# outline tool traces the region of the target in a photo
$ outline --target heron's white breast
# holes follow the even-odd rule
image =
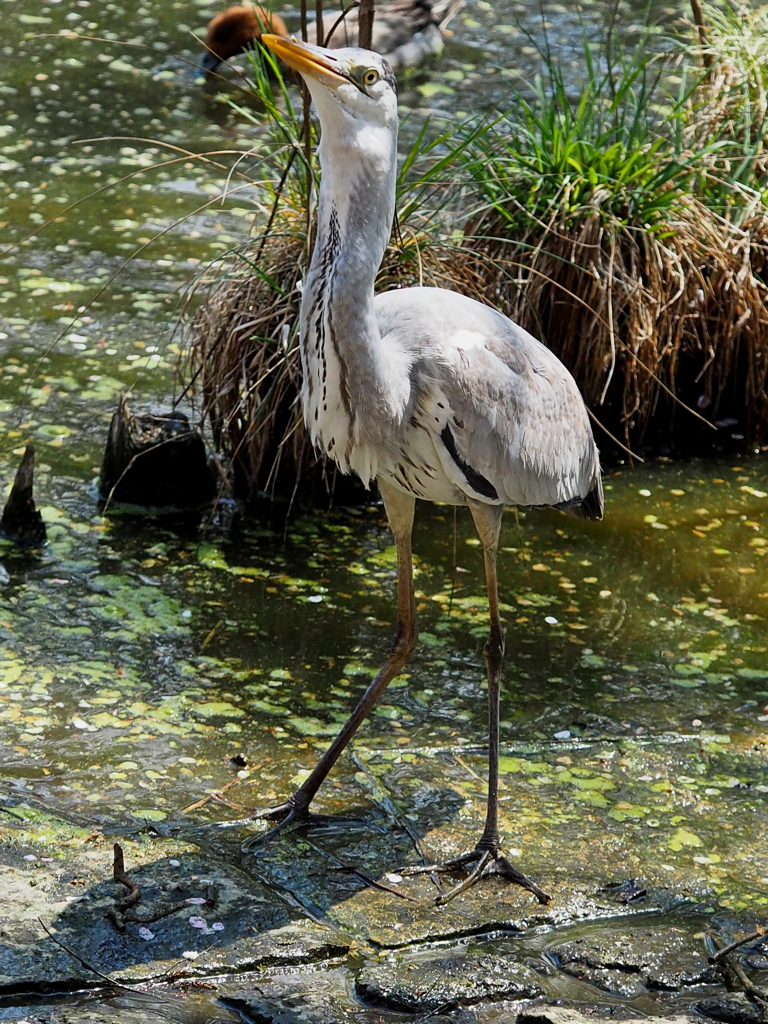
[[[318,333],[314,332],[302,345],[302,359],[304,380],[302,390],[302,404],[305,423],[313,446],[333,459],[346,474],[353,470],[350,460],[353,424],[342,399],[342,377],[340,363],[331,346],[319,344]]]

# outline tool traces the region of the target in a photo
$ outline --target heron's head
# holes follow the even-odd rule
[[[395,76],[388,62],[378,54],[365,49],[351,47],[334,50],[271,34],[263,34],[262,41],[290,66],[301,74],[307,83],[323,124],[335,123],[340,128],[356,129],[375,126],[397,131],[397,104]]]

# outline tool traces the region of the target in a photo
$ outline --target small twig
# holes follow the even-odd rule
[[[179,813],[186,814],[198,809],[204,806],[213,799],[214,794],[209,794],[204,797],[183,808]]]
[[[374,0],[360,0],[360,4],[358,22],[358,46],[365,49],[370,49],[372,44],[372,35],[374,18],[375,14],[374,9]]]
[[[708,31],[700,0],[691,0],[691,5],[694,22],[696,26],[700,44],[702,48],[701,56],[703,65],[709,74],[714,62],[713,54],[708,50]]]
[[[204,797],[183,808],[179,813],[187,814],[204,806],[211,801],[215,800],[235,809],[242,809],[242,805],[233,805],[222,799],[223,794],[232,787],[249,779],[253,773],[265,765],[271,759],[265,758],[250,769],[247,774],[241,776],[239,775],[216,791],[208,794]]]
[[[206,636],[201,644],[200,650],[203,651],[207,648],[214,639],[220,629],[224,624],[224,620],[220,618]]]
[[[323,0],[315,0],[315,8],[316,40],[319,45],[324,45],[323,3]]]
[[[721,948],[709,959],[710,963],[715,964],[733,951],[741,946],[757,940],[765,936],[765,930],[759,927],[756,931]]]
[[[355,2],[345,8],[335,21],[331,28],[325,36],[321,45],[328,46],[330,41],[334,36],[336,29],[341,25],[346,26],[346,22],[348,17],[355,9],[359,8],[359,2]],[[318,34],[318,40],[321,38]]]
[[[486,784],[486,780],[484,779],[476,772],[458,755],[454,753],[453,757],[455,762],[473,777],[482,783]]]
[[[768,991],[754,984],[748,976],[732,953],[738,947],[751,939],[762,936],[763,932],[758,932],[756,936],[749,936],[745,939],[732,943],[728,946],[724,945],[718,933],[710,930],[707,934],[718,951],[710,961],[716,964],[725,975],[727,982],[737,979],[747,996],[759,1002],[764,1006],[768,1006]]]
[[[605,433],[616,445],[629,455],[631,459],[644,464],[645,460],[639,456],[612,434],[589,408],[587,408],[588,415]]]
[[[228,799],[219,794],[214,794],[212,798],[214,802],[215,802],[238,812],[242,813],[248,811],[248,807],[242,803]]]
[[[113,922],[119,931],[124,931],[128,922],[138,925],[146,925],[161,920],[187,908],[184,903],[175,903],[161,907],[140,917],[130,909],[141,900],[141,888],[125,873],[123,852],[119,844],[114,844],[114,861],[113,874],[114,880],[126,886],[129,890],[128,895],[121,901],[116,901],[116,905],[107,911],[106,917]],[[210,904],[215,904],[215,896],[206,900]]]
[[[106,917],[113,922],[119,931],[125,931],[126,921],[124,912],[141,900],[141,888],[128,877],[125,871],[123,850],[119,844],[115,843],[113,847],[113,877],[115,881],[121,883],[129,890],[128,895],[121,900],[116,900],[115,906],[107,911]]]
[[[137,903],[141,898],[141,889],[133,880],[128,877],[125,871],[123,850],[119,844],[115,843],[113,849],[114,853],[113,866],[113,874],[114,880],[122,884],[129,890],[128,894],[121,902],[122,910]]]
[[[52,941],[61,948],[85,969],[89,971],[115,987],[135,994],[136,988],[124,985],[114,980],[109,976],[100,971],[57,938],[44,923],[39,916],[38,921],[40,925]]]

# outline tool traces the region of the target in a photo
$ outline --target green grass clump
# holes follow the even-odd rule
[[[722,95],[726,85],[690,62],[687,44],[661,56],[639,49],[634,58],[608,62],[584,39],[584,86],[578,95],[568,88],[557,62],[543,55],[541,75],[529,92],[516,96],[500,120],[474,141],[467,164],[478,206],[465,225],[465,244],[483,257],[486,292],[512,317],[548,344],[569,365],[596,417],[631,446],[676,435],[672,446],[689,449],[710,435],[702,420],[734,415],[750,439],[763,439],[768,431],[768,406],[765,389],[768,360],[762,272],[767,220],[763,197],[762,128],[755,130],[755,104]],[[722,110],[730,110],[725,131]]]

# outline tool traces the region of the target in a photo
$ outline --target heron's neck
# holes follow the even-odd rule
[[[302,333],[305,359],[334,357],[340,368],[340,400],[346,404],[349,395],[367,394],[374,402],[386,392],[388,353],[383,351],[373,306],[375,278],[389,239],[395,204],[396,132],[383,128],[365,128],[355,134],[324,121],[321,114],[322,137],[319,152],[321,167],[317,237],[302,303]]]

